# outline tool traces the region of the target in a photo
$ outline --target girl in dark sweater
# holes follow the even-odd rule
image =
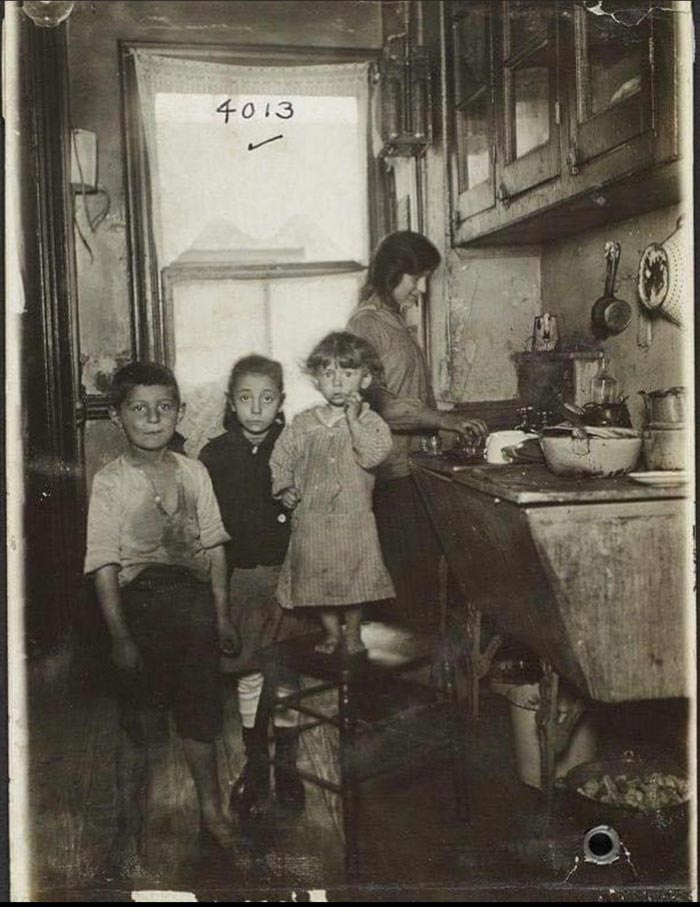
[[[289,513],[272,498],[269,458],[284,424],[281,408],[284,400],[282,366],[277,362],[255,354],[236,361],[229,378],[227,406],[224,422],[226,432],[208,443],[199,455],[210,474],[224,525],[232,540],[226,546],[230,576],[230,618],[239,631],[243,649],[236,658],[223,656],[222,670],[236,676],[246,764],[232,791],[231,806],[247,816],[262,812],[269,797],[269,773],[267,743],[267,721],[255,721],[263,683],[259,651],[272,642],[309,630],[298,616],[286,612],[276,603],[275,592],[290,537]],[[298,740],[295,716],[279,712],[275,714],[275,790],[278,803],[291,810],[302,810],[305,790],[296,770]]]

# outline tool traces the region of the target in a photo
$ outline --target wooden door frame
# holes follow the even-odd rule
[[[125,166],[125,195],[126,199],[132,347],[134,358],[146,358],[166,363],[168,350],[167,316],[163,294],[161,269],[158,264],[152,230],[150,181],[144,135],[138,105],[134,102],[137,96],[134,50],[167,50],[168,55],[195,60],[214,60],[244,66],[268,66],[327,64],[362,62],[378,65],[381,51],[374,48],[323,48],[309,46],[287,47],[273,45],[199,44],[119,41],[119,54],[122,97],[122,130]],[[378,191],[378,169],[371,150],[371,129],[367,131],[369,242],[373,247],[381,234],[382,209]]]
[[[21,195],[25,308],[22,324],[22,398],[24,419],[25,467],[24,527],[26,540],[25,603],[25,625],[28,653],[45,654],[63,649],[76,624],[82,586],[86,501],[82,430],[84,413],[80,399],[78,323],[75,255],[69,167],[70,155],[66,26],[48,30],[37,27],[21,16],[19,39],[22,50],[20,107],[22,155]]]

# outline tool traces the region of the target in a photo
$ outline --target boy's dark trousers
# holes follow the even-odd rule
[[[219,650],[216,617],[210,586],[184,569],[158,566],[144,570],[131,584],[122,590],[122,609],[128,629],[141,657],[143,667],[135,670],[116,669],[121,729],[116,768],[119,839],[137,839],[141,836],[150,747],[169,741],[169,711],[173,712],[178,733],[182,737],[212,743],[222,730],[222,707],[219,680]]]

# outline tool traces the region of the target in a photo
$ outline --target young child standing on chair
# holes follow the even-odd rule
[[[85,572],[93,576],[97,595],[112,640],[112,659],[118,671],[121,727],[117,756],[119,831],[110,858],[125,868],[138,864],[138,847],[143,817],[139,806],[146,789],[149,745],[162,741],[168,711],[172,709],[199,800],[203,833],[222,847],[234,846],[233,828],[221,801],[214,742],[223,727],[219,680],[219,651],[235,651],[240,643],[228,617],[224,543],[228,540],[207,472],[202,465],[168,449],[184,407],[173,372],[158,363],[135,362],[118,370],[112,381],[111,420],[125,432],[127,450],[95,474],[89,508]]]
[[[270,460],[274,495],[293,513],[291,540],[278,585],[278,598],[283,608],[318,608],[326,637],[316,646],[319,652],[331,654],[343,647],[348,655],[359,655],[365,651],[360,632],[362,603],[394,597],[394,589],[381,555],[372,507],[373,471],[388,455],[393,445],[388,425],[363,402],[361,392],[382,375],[382,366],[374,349],[364,340],[345,331],[327,335],[310,353],[305,368],[327,402],[299,414],[280,435]]]
[[[273,498],[269,458],[284,425],[281,408],[284,401],[283,372],[280,363],[259,355],[251,355],[236,361],[230,374],[224,423],[226,432],[208,443],[199,455],[210,474],[226,530],[232,539],[226,546],[230,582],[230,618],[240,634],[242,649],[238,657],[222,657],[222,670],[236,679],[246,763],[232,790],[230,805],[243,816],[256,816],[265,809],[269,793],[268,729],[266,716],[257,716],[263,681],[260,651],[270,643],[310,630],[304,622],[279,607],[274,596],[289,541],[290,523],[288,512]],[[296,770],[298,741],[296,713],[275,711],[275,794],[278,804],[294,812],[303,809],[305,790]],[[280,696],[293,690],[296,678],[289,678],[289,684],[277,689]]]

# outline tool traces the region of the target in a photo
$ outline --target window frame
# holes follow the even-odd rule
[[[380,51],[370,48],[323,48],[306,46],[290,47],[263,45],[179,44],[175,43],[119,41],[119,52],[122,105],[122,135],[124,154],[132,349],[135,358],[144,358],[167,364],[173,340],[172,308],[168,309],[165,289],[172,277],[171,266],[159,268],[153,235],[149,169],[144,132],[139,110],[134,51],[148,50],[190,60],[226,62],[243,66],[284,66],[363,62],[370,62],[370,87],[372,66],[379,65]],[[371,129],[367,131],[369,242],[373,248],[383,232],[381,210],[377,200],[377,171],[373,163]],[[314,269],[313,273],[338,273],[339,264],[344,270],[357,270],[365,267],[357,262],[302,263]],[[290,276],[267,265],[272,276]]]

